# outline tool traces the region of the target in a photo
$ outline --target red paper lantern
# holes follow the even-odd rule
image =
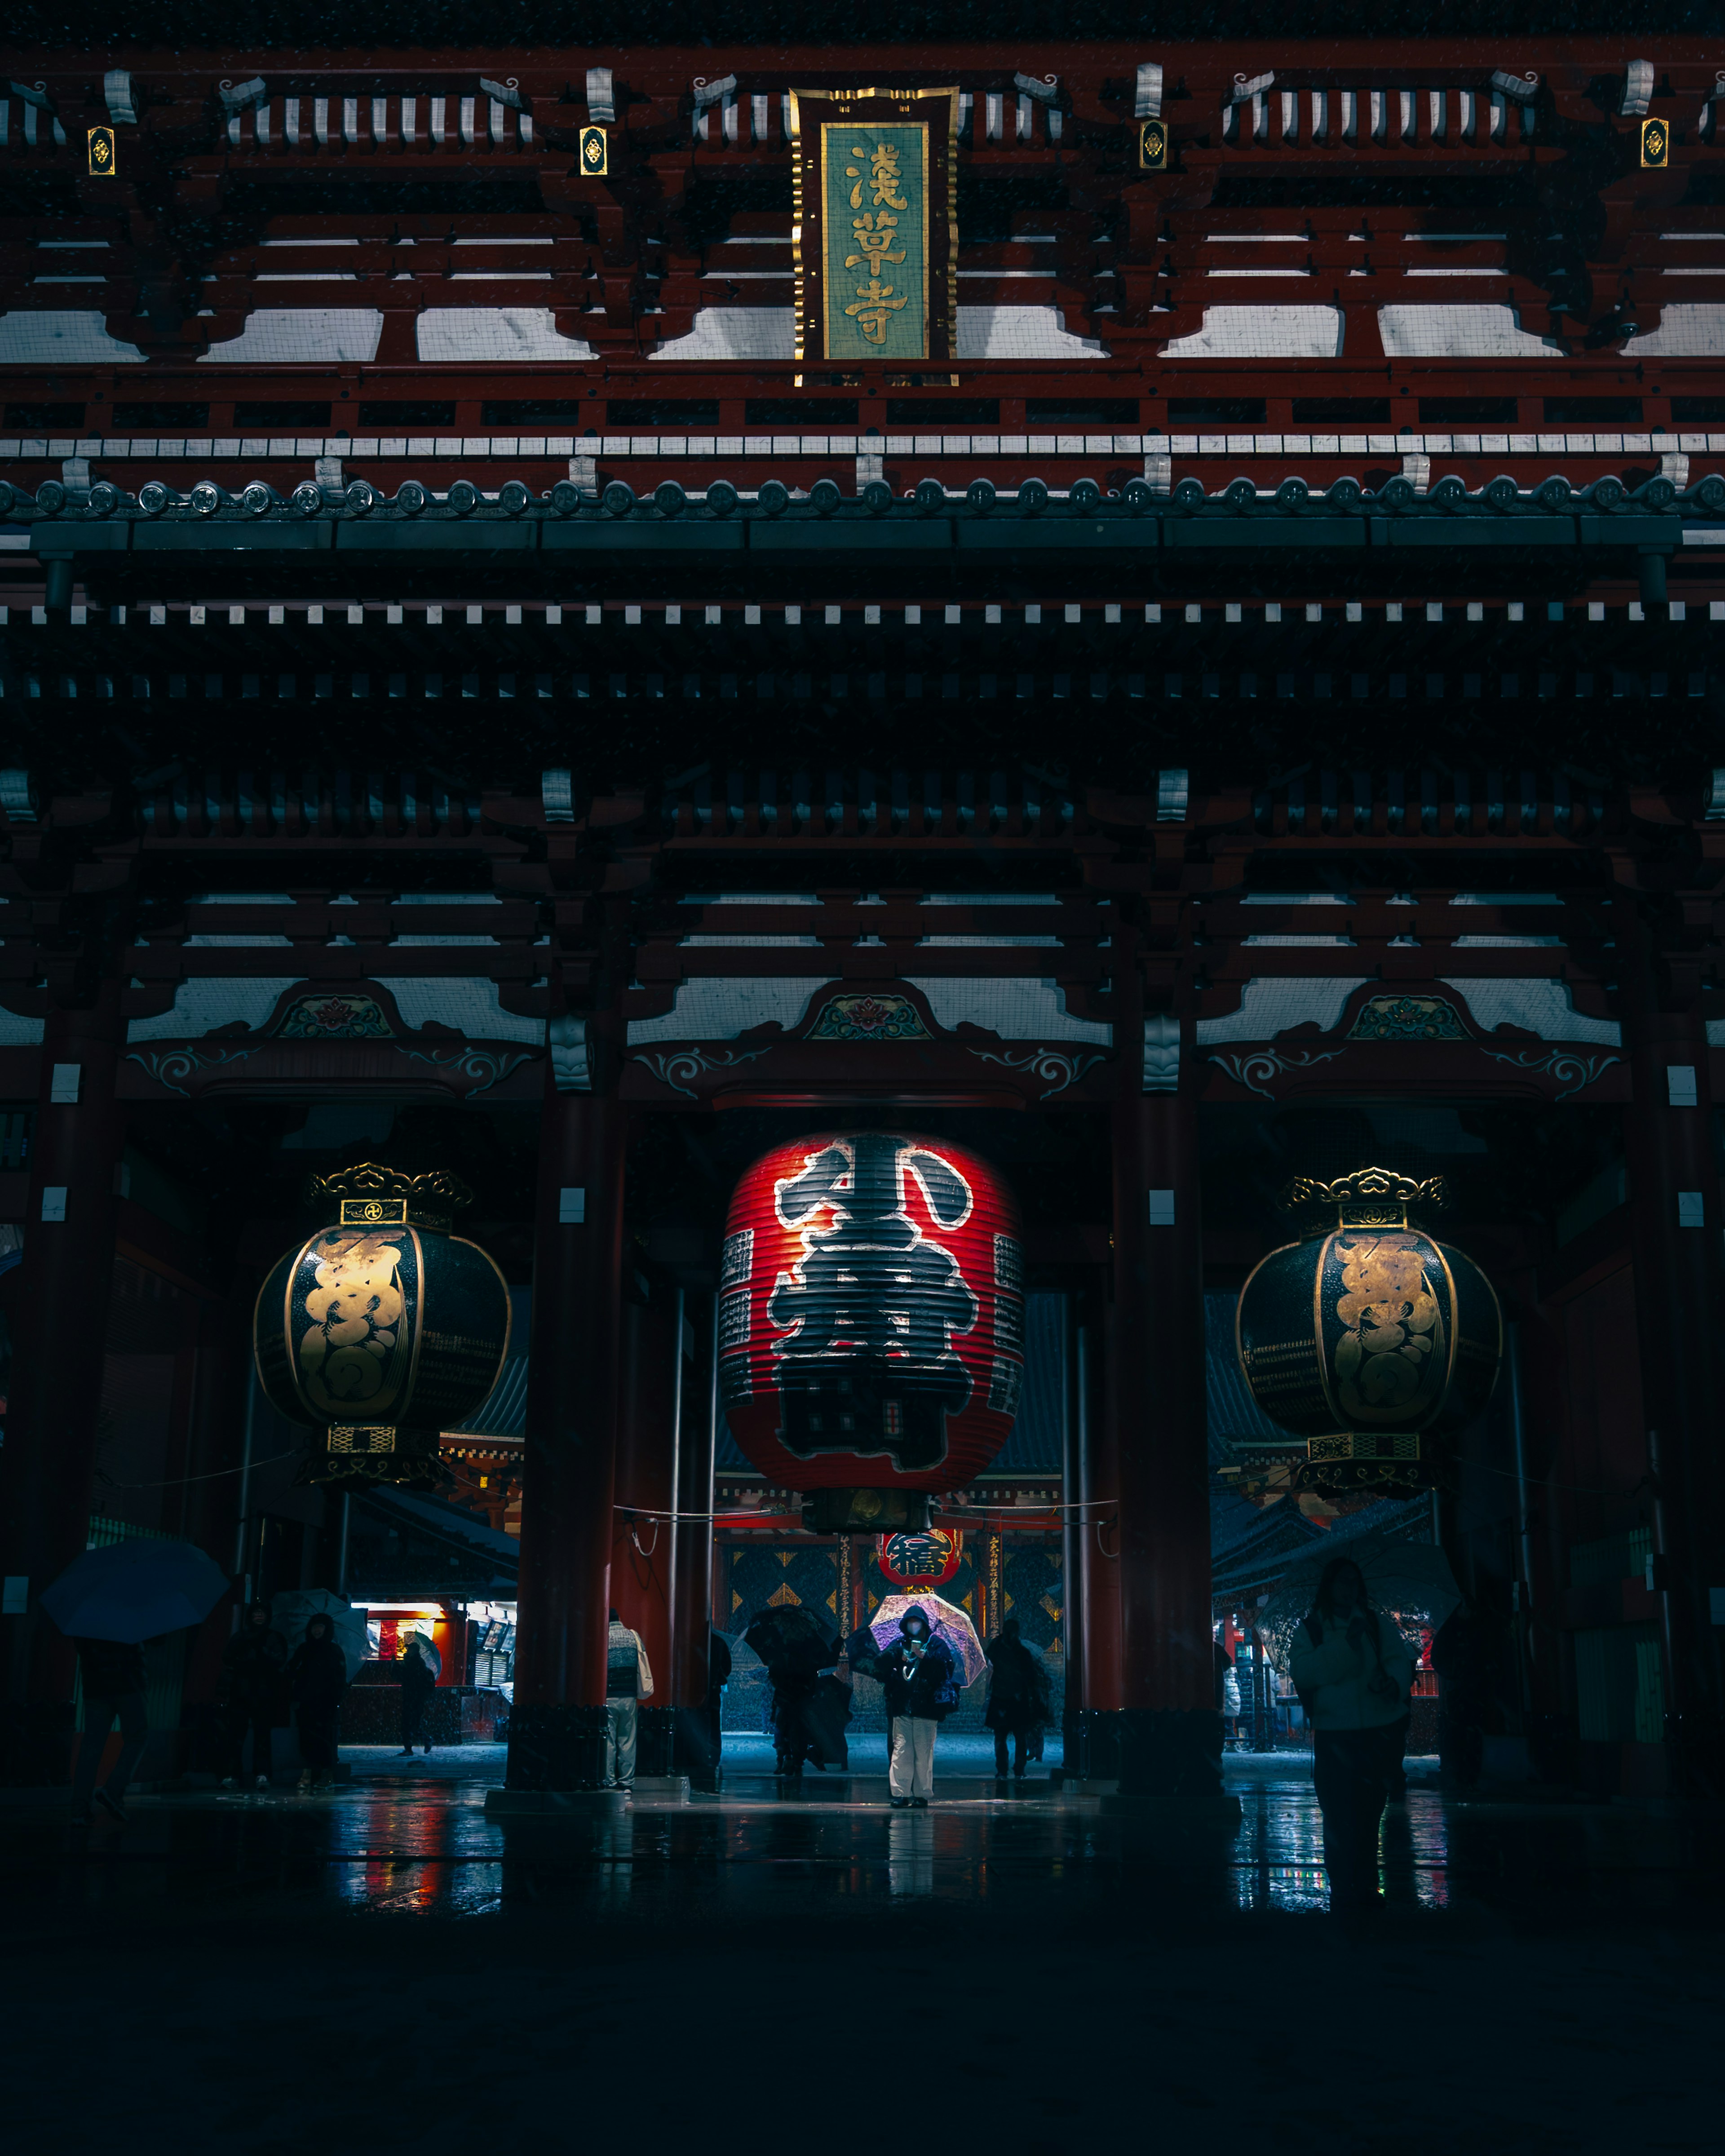
[[[728,1421],[743,1453],[777,1487],[849,1494],[849,1503],[816,1503],[812,1524],[851,1530],[924,1526],[927,1501],[892,1503],[878,1492],[937,1492],[961,1486],[985,1466],[1006,1440],[1017,1410],[1023,1376],[1023,1251],[1016,1208],[1008,1187],[988,1163],[946,1140],[870,1132],[803,1138],[765,1154],[740,1180],[729,1209],[721,1286],[721,1386]]]
[[[963,1553],[962,1531],[930,1528],[917,1532],[900,1532],[877,1537],[875,1561],[883,1577],[895,1586],[911,1590],[931,1589],[949,1583],[959,1568]]]

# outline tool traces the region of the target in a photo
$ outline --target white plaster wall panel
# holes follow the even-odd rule
[[[418,316],[416,327],[418,356],[422,362],[438,363],[585,361],[594,357],[593,348],[583,340],[566,336],[557,331],[552,309],[520,308],[429,308]]]
[[[128,1042],[201,1038],[219,1027],[240,1023],[254,1031],[267,1024],[280,997],[295,984],[299,977],[231,977],[211,976],[178,983],[171,1010],[158,1015],[131,1019],[127,1028]]]
[[[1273,358],[1320,359],[1340,357],[1343,341],[1343,317],[1341,309],[1322,305],[1270,305],[1207,306],[1201,331],[1169,341],[1163,348],[1163,357]]]
[[[814,994],[838,978],[786,979],[768,976],[686,980],[677,989],[672,1011],[660,1017],[631,1021],[627,1030],[629,1046],[669,1041],[731,1040],[757,1026],[773,1022],[790,1029],[801,1020]]]
[[[1478,305],[1389,305],[1379,310],[1379,331],[1385,353],[1389,358],[1412,357],[1507,358],[1565,355],[1560,341],[1522,331],[1517,310],[1508,305],[1489,304]]]
[[[1625,348],[1625,358],[1694,357],[1716,357],[1725,354],[1725,303],[1681,303],[1665,305],[1659,329],[1629,341]]]
[[[1467,979],[1450,978],[1443,983],[1463,997],[1476,1023],[1487,1034],[1501,1024],[1512,1024],[1549,1041],[1579,1041],[1616,1047],[1621,1045],[1621,1026],[1615,1020],[1590,1018],[1574,1010],[1571,990],[1566,983],[1546,978]]]
[[[1068,1012],[1064,989],[1054,979],[906,976],[909,984],[925,995],[937,1024],[948,1030],[967,1022],[1012,1040],[1068,1040],[1107,1046],[1112,1043],[1112,1026],[1078,1018]]]
[[[114,338],[108,333],[101,313],[69,311],[18,311],[0,315],[0,365],[64,366],[142,363],[146,357],[136,346]]]
[[[1229,1042],[1269,1040],[1303,1024],[1314,1023],[1321,1032],[1331,1032],[1338,1023],[1349,996],[1365,983],[1365,978],[1286,976],[1276,978],[1253,977],[1245,984],[1238,1011],[1224,1016],[1197,1021],[1195,1041],[1201,1047]]]

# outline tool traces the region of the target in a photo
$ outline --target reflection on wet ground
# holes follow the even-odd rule
[[[458,1757],[407,1774],[372,1771],[326,1799],[208,1794],[142,1799],[131,1825],[76,1833],[39,1807],[0,1809],[0,2019],[8,2035],[8,2146],[78,2156],[126,2138],[183,2156],[392,2156],[691,2143],[724,2156],[791,2137],[848,2153],[957,2133],[1014,2156],[1078,2156],[1099,2142],[1194,2156],[1240,2137],[1312,2156],[1563,2156],[1717,2148],[1720,1874],[1717,1819],[1520,1799],[1461,1804],[1422,1788],[1387,1818],[1382,1851],[1388,1912],[1366,1943],[1344,1937],[1322,1911],[1319,1822],[1308,1774],[1261,1761],[1234,1770],[1244,1815],[1235,1834],[1179,1833],[1034,1782],[1018,1793],[952,1776],[927,1812],[891,1812],[878,1779],[810,1780],[801,1792],[740,1774],[717,1802],[642,1794],[622,1816],[493,1817]]]
[[[193,1907],[273,1891],[362,1908],[470,1917],[505,1914],[516,1900],[668,1920],[859,1912],[913,1899],[1052,1917],[1101,1917],[1143,1899],[1193,1917],[1325,1909],[1321,1820],[1309,1776],[1278,1779],[1270,1762],[1228,1777],[1243,1813],[1235,1833],[1177,1832],[1034,1780],[1011,1789],[976,1776],[939,1781],[931,1810],[894,1812],[877,1777],[808,1777],[799,1784],[733,1774],[718,1799],[640,1793],[621,1815],[488,1815],[486,1781],[369,1772],[328,1797],[209,1792],[135,1800],[133,1824],[79,1831],[37,1818],[12,1834],[6,1863],[14,1907],[151,1893]],[[1386,1815],[1381,1844],[1382,1887],[1392,1911],[1437,1912],[1467,1902],[1540,1931],[1593,1915],[1635,1912],[1688,1922],[1718,1909],[1722,1875],[1713,1827],[1701,1816],[1518,1797],[1463,1801],[1418,1785]]]

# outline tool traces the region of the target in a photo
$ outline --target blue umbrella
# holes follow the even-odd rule
[[[134,1644],[200,1623],[229,1588],[229,1578],[203,1550],[188,1543],[140,1538],[85,1552],[42,1594],[42,1605],[66,1636]]]

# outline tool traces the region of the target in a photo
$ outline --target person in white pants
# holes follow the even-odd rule
[[[936,1720],[903,1715],[892,1720],[890,1774],[890,1794],[896,1805],[908,1802],[920,1808],[926,1805],[932,1790],[932,1765],[939,1723]]]
[[[926,1613],[913,1605],[901,1620],[901,1637],[875,1661],[872,1672],[882,1682],[891,1732],[890,1797],[894,1809],[926,1808],[932,1794],[933,1758],[939,1724],[960,1702],[957,1661],[944,1640],[932,1631]]]

